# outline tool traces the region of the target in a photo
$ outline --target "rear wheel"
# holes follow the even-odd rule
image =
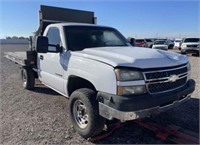
[[[21,72],[21,74],[22,84],[24,88],[30,90],[34,89],[35,79],[34,75],[34,71],[30,68],[23,68]]]
[[[70,115],[71,121],[74,127],[74,128],[82,137],[87,138],[97,135],[102,132],[104,125],[104,118],[99,115],[98,102],[96,99],[96,92],[90,89],[85,88],[83,89],[79,89],[73,92],[71,96],[70,97],[69,103]]]

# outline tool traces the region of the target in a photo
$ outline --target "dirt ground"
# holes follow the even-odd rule
[[[1,79],[0,87],[1,91],[0,98],[0,144],[95,144],[80,137],[74,130],[69,120],[68,105],[68,99],[67,99],[54,91],[42,85],[38,82],[36,83],[36,87],[34,91],[29,91],[22,88],[20,77],[20,70],[19,66],[3,57],[3,52],[10,51],[22,51],[29,47],[26,45],[0,45],[1,51],[0,79]],[[191,76],[196,82],[196,89],[192,96],[192,99],[179,107],[149,119],[160,124],[173,124],[195,132],[199,133],[199,114],[200,84],[200,74],[199,76],[200,69],[200,58],[190,55],[189,58],[192,68],[192,72]],[[154,137],[152,133],[134,124],[129,124],[116,131],[109,137],[94,143],[99,144],[139,144],[165,144],[170,142],[160,140]]]

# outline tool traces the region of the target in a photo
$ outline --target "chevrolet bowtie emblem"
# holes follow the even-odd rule
[[[170,75],[169,80],[168,78],[169,82],[174,82],[180,78],[176,75]]]

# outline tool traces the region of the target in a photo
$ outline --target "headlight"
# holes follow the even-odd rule
[[[191,79],[190,78],[191,71],[191,67],[190,62],[188,62],[187,67],[188,75],[187,76],[187,80]]]
[[[188,62],[187,67],[187,71],[191,71],[191,66],[190,62]]]
[[[140,85],[142,86],[118,86],[118,88],[117,92],[118,90],[117,94],[120,95],[131,95],[142,94],[146,93],[146,89],[145,85]]]
[[[134,71],[126,69],[115,69],[115,71],[117,78],[118,81],[130,81],[139,80],[143,80],[144,79],[142,73],[138,71]]]
[[[180,46],[184,48],[188,46],[186,44],[182,44],[182,45]]]

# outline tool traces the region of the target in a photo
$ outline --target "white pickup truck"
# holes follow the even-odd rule
[[[181,54],[191,53],[193,54],[197,54],[197,56],[200,56],[200,38],[184,38],[181,44]]]
[[[33,89],[36,77],[44,84],[63,95],[69,98],[69,110],[72,123],[75,129],[82,137],[87,138],[98,134],[104,129],[105,120],[117,119],[123,122],[145,117],[165,111],[178,105],[190,99],[191,95],[195,88],[195,84],[194,80],[190,79],[190,64],[187,57],[179,54],[160,50],[132,47],[120,32],[113,28],[92,24],[70,23],[57,23],[47,25],[42,35],[36,37],[35,50],[26,52],[26,58],[21,59],[19,53],[6,53],[5,56],[10,59],[23,66],[22,73],[23,86],[27,89]]]

